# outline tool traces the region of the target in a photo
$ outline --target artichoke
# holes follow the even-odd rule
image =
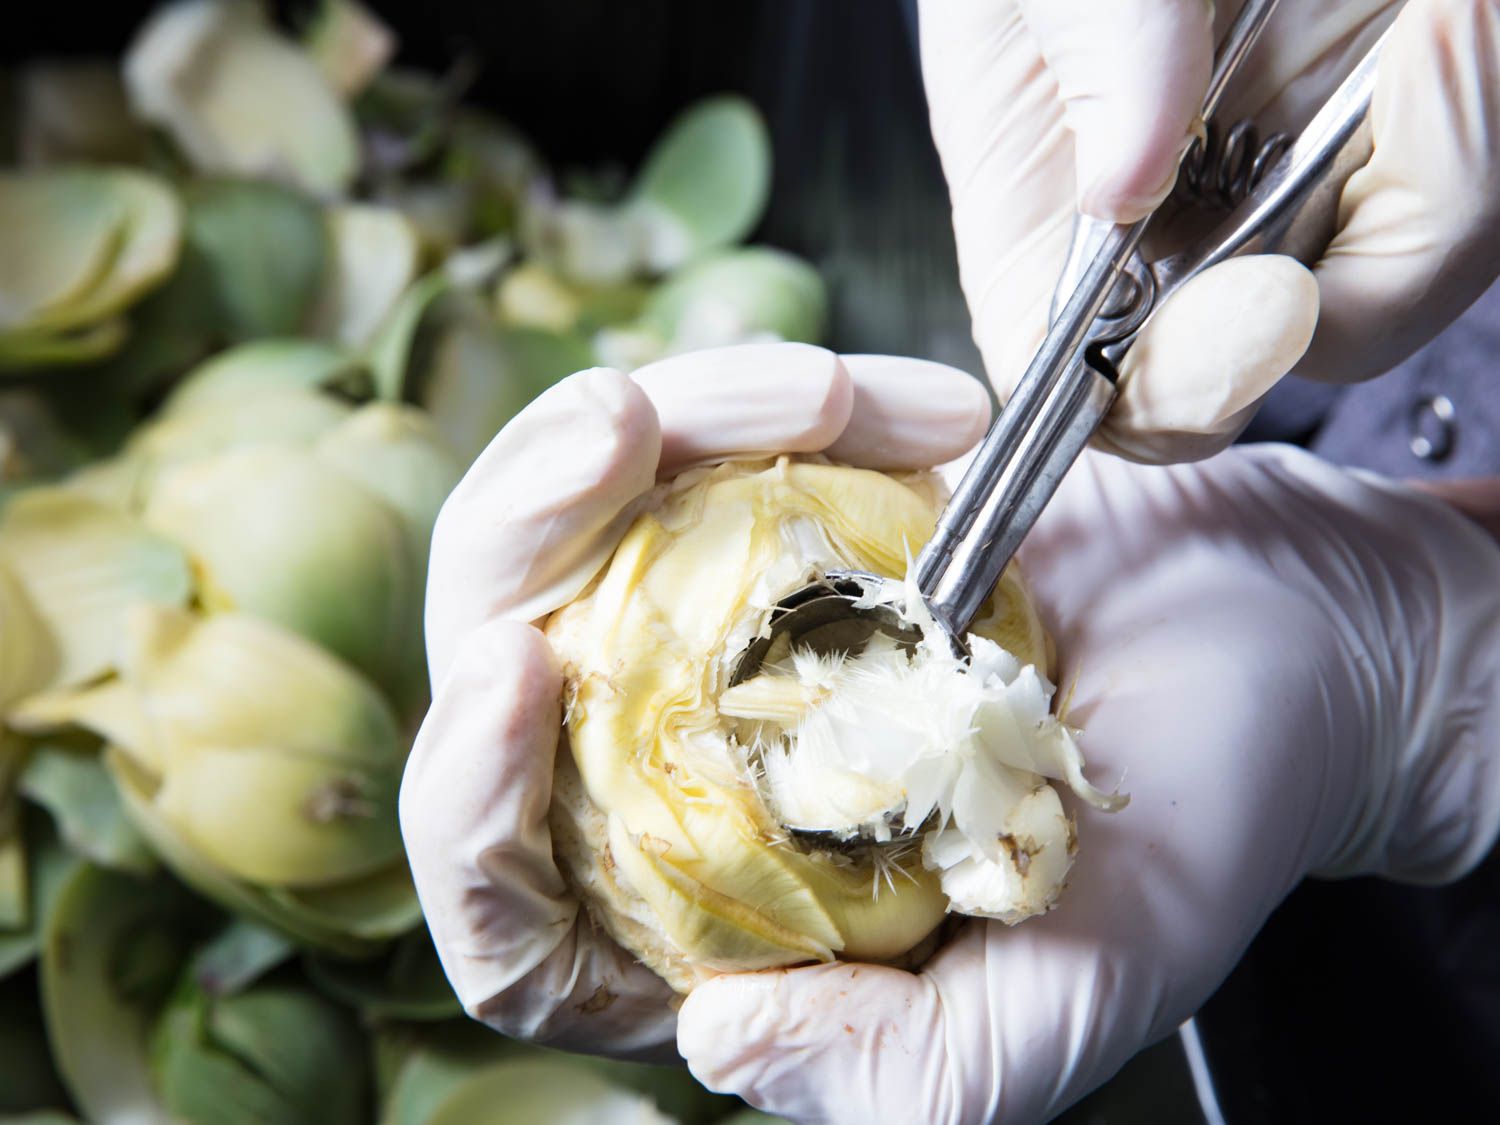
[[[554,838],[567,875],[606,930],[681,991],[711,973],[844,958],[885,962],[911,960],[951,908],[1013,921],[1051,907],[1072,856],[1072,828],[1047,777],[1062,778],[1087,799],[1115,803],[1086,784],[1071,733],[1049,713],[1048,642],[1014,567],[1008,571],[975,629],[973,667],[926,640],[915,654],[871,642],[866,656],[785,653],[760,675],[728,688],[737,658],[761,632],[774,602],[833,568],[898,578],[933,526],[941,501],[936,479],[922,474],[901,478],[810,460],[785,459],[694,470],[660,489],[650,510],[636,519],[595,585],[546,624],[566,679],[567,752],[560,755],[552,813]],[[904,812],[906,839],[887,849],[857,843],[858,829]],[[819,829],[822,838],[789,834],[793,824]]]

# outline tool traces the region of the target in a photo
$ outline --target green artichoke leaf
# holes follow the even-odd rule
[[[674,1119],[661,1111],[651,1098],[636,1091],[613,1084],[590,1069],[562,1056],[548,1059],[522,1058],[504,1061],[485,1068],[467,1078],[436,1106],[423,1125],[522,1125],[542,1121],[566,1121],[584,1125],[675,1125]]]
[[[444,973],[426,927],[418,927],[394,942],[388,951],[376,960],[337,959],[324,954],[310,954],[305,961],[308,975],[322,991],[360,1010],[368,1018],[424,1021],[441,1020],[460,1015],[463,1010]]]
[[[192,593],[193,583],[186,556],[179,547],[133,519],[63,485],[31,489],[11,500],[0,517],[0,559],[25,590],[56,645],[57,662],[50,683],[63,687],[89,680],[114,667],[124,615],[139,604],[183,605]]]
[[[375,14],[357,0],[322,0],[304,35],[306,49],[329,85],[341,98],[349,99],[364,90],[389,61],[396,49],[396,36]]]
[[[193,369],[175,387],[161,408],[166,415],[217,407],[226,408],[222,421],[245,433],[249,428],[234,424],[246,396],[292,391],[334,391],[352,398],[370,397],[369,375],[360,359],[338,344],[301,338],[255,340],[230,347]],[[286,432],[286,425],[274,425],[274,417],[265,412],[253,420],[267,422],[272,436]],[[217,443],[203,452],[222,450],[223,446]],[[335,410],[327,412],[330,418],[343,412]],[[304,435],[293,431],[294,440]],[[306,436],[318,432],[316,425]]]
[[[113,783],[96,752],[80,751],[62,745],[43,742],[33,747],[18,783],[21,794],[50,812],[62,840],[73,852],[104,867],[148,875],[155,867],[155,855],[127,817]]]
[[[263,975],[288,960],[295,953],[295,946],[281,932],[245,918],[233,918],[215,936],[195,953],[190,966],[190,976],[195,985],[211,996],[226,996],[241,992]]]
[[[146,173],[122,169],[63,169],[0,176],[0,309],[0,367],[12,370],[82,363],[110,355],[123,344],[128,330],[119,313],[165,280],[178,260],[183,230],[183,210],[175,193],[161,180]]]
[[[204,401],[161,413],[131,436],[120,457],[135,463],[137,478],[132,484],[134,497],[141,507],[149,500],[164,474],[181,465],[191,470],[195,464],[233,451],[272,446],[304,446],[340,423],[352,412],[352,406],[324,393],[290,387],[269,387],[258,393],[241,395],[209,394]]]
[[[236,180],[210,180],[193,182],[185,191],[188,208],[188,246],[184,260],[184,283],[195,288],[208,303],[212,324],[229,341],[294,335],[302,329],[322,286],[328,251],[327,228],[320,208],[307,198],[275,184]]]
[[[351,1123],[365,1120],[370,1068],[360,1032],[345,1013],[307,989],[284,985],[263,985],[235,995],[216,997],[199,990],[188,979],[178,991],[157,1027],[151,1055],[161,1095],[176,1119],[203,1125],[254,1125],[269,1121],[314,1125]]]
[[[330,208],[327,213],[329,266],[310,316],[310,330],[314,335],[357,348],[370,342],[418,274],[422,250],[420,234],[411,221],[395,208],[366,204],[347,204]]]
[[[453,294],[424,328],[423,337],[414,357],[411,384],[418,403],[424,407],[465,465],[471,463],[500,429],[542,391],[573,372],[592,366],[595,354],[586,342],[577,336],[530,328],[498,327],[477,300],[467,295]]]
[[[429,415],[413,406],[379,402],[362,406],[338,426],[324,433],[313,446],[316,457],[339,473],[357,482],[391,506],[401,516],[422,574],[437,513],[463,473],[463,466]]]
[[[178,894],[159,881],[143,881],[82,862],[75,866],[60,885],[44,923],[41,957],[41,993],[51,1054],[68,1089],[84,1116],[91,1121],[169,1121],[170,1115],[154,1089],[146,1049],[154,997],[122,986],[121,967],[142,941],[158,941],[170,932]]]
[[[0,334],[0,371],[29,372],[55,367],[79,366],[107,358],[119,350],[127,339],[128,329],[124,319],[114,318],[79,328],[67,330],[29,329]]]
[[[130,113],[118,65],[112,61],[87,59],[83,60],[51,60],[28,64],[19,72],[18,91],[19,108],[18,145],[22,167],[86,164],[135,164],[145,160],[149,148],[147,131]]]
[[[359,483],[333,470],[309,450],[263,446],[231,451],[185,464],[163,473],[150,494],[144,513],[146,524],[187,548],[198,568],[201,601],[211,612],[246,611],[278,624],[328,648],[404,700],[409,697],[413,653],[422,651],[420,564],[397,511]]]
[[[42,326],[53,328],[77,326],[99,321],[120,312],[166,280],[178,262],[184,231],[184,208],[177,195],[165,181],[145,172],[123,169],[75,171],[53,175],[93,175],[105,178],[107,189],[119,200],[126,214],[121,246],[100,282],[73,300]]]
[[[647,212],[652,220],[647,258],[653,271],[666,272],[705,253],[737,243],[749,234],[762,217],[769,195],[771,175],[771,149],[768,129],[753,104],[735,95],[706,99],[688,108],[671,125],[649,153],[633,185],[631,204]]]
[[[143,119],[162,128],[198,171],[275,179],[321,197],[339,194],[349,186],[359,169],[359,145],[352,115],[311,56],[268,24],[260,5],[239,0],[186,0],[159,8],[141,29],[124,58],[125,83],[135,112]]]
[[[413,349],[419,329],[437,299],[452,289],[453,280],[440,270],[425,276],[405,292],[368,345],[366,355],[373,374],[377,397],[388,400],[399,400],[406,394]]]
[[[814,267],[795,256],[766,247],[753,247],[716,254],[684,269],[655,290],[646,301],[640,322],[679,351],[769,337],[816,344],[821,338],[827,313],[827,299],[824,283]]]

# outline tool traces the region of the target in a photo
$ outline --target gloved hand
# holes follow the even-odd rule
[[[1056,911],[1013,928],[973,920],[919,972],[840,964],[720,977],[693,990],[679,1012],[678,1047],[700,1080],[800,1122],[1031,1122],[1049,1119],[1194,1012],[1228,973],[1268,914],[1303,876],[1372,873],[1423,883],[1454,879],[1486,854],[1500,829],[1500,550],[1481,530],[1433,498],[1331,467],[1296,449],[1269,446],[1237,448],[1201,465],[1149,468],[1088,452],[1068,477],[1024,546],[1020,559],[1062,660],[1060,682],[1094,782],[1129,792],[1129,806],[1111,815],[1074,801],[1080,852]]]
[[[668,359],[626,375],[602,368],[576,374],[540,396],[493,440],[446,502],[434,531],[427,602],[427,646],[435,699],[411,754],[401,791],[400,818],[414,878],[439,955],[458,996],[469,1013],[507,1034],[579,1049],[647,1057],[670,1054],[675,1019],[667,986],[590,924],[555,867],[546,819],[560,719],[561,676],[544,637],[532,624],[575,598],[608,558],[648,489],[690,464],[734,455],[824,451],[840,461],[880,469],[923,468],[954,458],[978,441],[989,421],[988,397],[976,381],[953,369],[917,360],[867,356],[843,357],[799,343],[726,347]]]
[[[1375,154],[1344,189],[1337,235],[1310,277],[1291,259],[1269,256],[1232,261],[1204,274],[1167,303],[1128,356],[1121,396],[1095,443],[1136,460],[1167,461],[1206,456],[1232,441],[1274,382],[1290,368],[1313,378],[1352,382],[1387,370],[1443,329],[1488,286],[1500,267],[1500,4],[1495,0],[1410,0],[1382,54],[1372,112]],[[1068,247],[1075,207],[1100,219],[1134,222],[1169,192],[1206,89],[1214,45],[1240,3],[1197,0],[920,0],[921,53],[934,137],[950,188],[961,278],[989,375],[1003,399],[1014,387],[1045,331],[1049,302]],[[1263,133],[1299,130],[1401,8],[1391,0],[1284,0],[1230,88],[1218,119],[1254,118]]]

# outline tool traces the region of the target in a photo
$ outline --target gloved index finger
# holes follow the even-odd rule
[[[482,624],[496,619],[533,622],[572,600],[603,565],[630,516],[632,504],[654,486],[661,445],[660,427],[650,398],[630,379],[613,369],[597,368],[574,374],[542,394],[492,440],[444,504],[433,533],[426,608],[426,638],[432,684],[440,684],[459,646]]]

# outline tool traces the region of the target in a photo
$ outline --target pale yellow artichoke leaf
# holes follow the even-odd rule
[[[228,348],[193,369],[175,387],[163,405],[163,413],[178,414],[201,409],[226,409],[230,425],[247,396],[336,389],[353,397],[368,397],[369,388],[368,374],[361,360],[339,344],[299,338],[254,340]],[[344,413],[336,407],[329,412],[322,403],[310,409],[310,416],[331,418]],[[264,410],[255,420],[272,422]],[[275,428],[285,432],[288,423],[283,423]],[[307,437],[318,430],[315,422]],[[294,440],[305,435],[294,431]]]
[[[330,208],[326,216],[329,234],[330,257],[322,288],[314,304],[309,325],[312,334],[353,347],[368,345],[416,278],[421,256],[420,236],[414,225],[397,209],[367,204],[347,204]]]
[[[0,709],[42,688],[56,677],[61,659],[57,642],[30,596],[9,568],[0,560]]]
[[[358,171],[359,149],[353,118],[309,55],[268,25],[258,5],[240,0],[183,0],[160,9],[144,26],[127,52],[123,71],[133,107],[142,118],[163,128],[198,170],[277,179],[321,196],[344,192]]]
[[[146,605],[127,617],[119,681],[136,696],[162,749],[158,777],[173,771],[181,754],[200,748],[257,750],[271,746],[281,753],[319,758],[340,769],[365,770],[382,778],[404,760],[406,747],[388,705],[367,679],[320,647],[265,620],[237,613],[202,617],[181,609]]]
[[[116,664],[125,616],[142,604],[181,605],[192,595],[193,583],[187,557],[180,547],[128,516],[64,485],[32,489],[12,499],[0,516],[0,558],[25,589],[56,642],[58,660],[51,682],[59,686],[75,685],[101,675]]]
[[[185,213],[181,200],[165,181],[149,173],[124,169],[109,169],[93,173],[105,179],[109,190],[121,201],[126,215],[120,248],[105,274],[90,288],[56,314],[66,326],[81,325],[115,315],[165,281],[177,263],[183,240]]]
[[[131,217],[124,199],[109,189],[107,178],[85,171],[0,174],[0,330],[71,326],[59,312],[97,285],[108,272],[123,245]]]
[[[74,727],[85,729],[108,741],[129,747],[129,753],[147,769],[159,774],[164,764],[156,729],[146,711],[140,696],[119,679],[112,678],[94,686],[43,692],[26,699],[7,714],[6,721],[14,729],[30,735],[38,735]]]
[[[124,513],[138,512],[143,500],[149,465],[147,459],[137,456],[121,455],[92,462],[81,467],[69,475],[64,482],[67,487],[88,497],[105,506]]]
[[[197,569],[201,600],[212,613],[242,609],[315,641],[402,696],[412,650],[420,650],[422,583],[401,517],[388,503],[306,451],[282,447],[257,447],[229,452],[181,465],[163,474],[151,491],[144,515],[147,524],[187,548]]]
[[[343,98],[352,98],[363,90],[386,65],[395,52],[398,43],[392,30],[364,5],[355,0],[323,0],[306,34],[306,46],[313,60],[333,90]]]

